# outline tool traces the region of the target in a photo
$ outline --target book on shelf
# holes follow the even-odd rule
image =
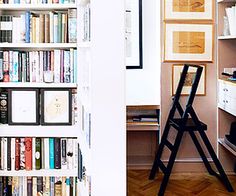
[[[55,195],[59,196],[76,195],[77,192],[78,194],[77,177],[71,177],[67,176],[59,177],[44,177],[40,176],[28,177],[8,176],[10,177],[1,176],[0,179],[0,195],[21,195],[19,196],[28,195],[26,196],[35,195]]]
[[[40,51],[0,51],[0,59],[1,57],[0,64],[2,61],[1,71],[3,80],[0,80],[0,82],[35,82],[39,83],[41,82],[54,83],[52,82],[59,83],[73,83],[76,81],[75,77],[78,76],[72,72],[77,72],[77,63],[76,58],[77,50],[72,48],[69,50],[62,50]]]
[[[72,8],[67,11],[57,11],[39,12],[41,13],[27,11],[19,15],[11,15],[13,16],[5,15],[0,15],[0,43],[5,43],[3,42],[10,43],[76,43],[77,39],[77,9]]]
[[[0,170],[9,171],[27,170],[28,171],[46,169],[44,170],[57,169],[69,170],[72,169],[77,169],[77,163],[78,152],[76,139],[70,138],[32,138],[28,137],[24,138],[13,138],[7,137],[9,138],[1,138],[0,149],[1,149],[0,156]],[[35,139],[35,142],[32,141]]]
[[[75,0],[0,0],[0,4],[75,4]]]
[[[229,31],[230,35],[236,35],[236,6],[231,6],[233,7],[227,7],[225,8],[226,16],[228,20],[227,20],[229,27]]]
[[[137,115],[139,116],[134,116],[132,119],[133,122],[158,122],[158,120],[157,115]]]

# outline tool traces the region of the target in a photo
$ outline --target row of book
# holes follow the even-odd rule
[[[25,170],[30,171],[30,170],[51,169],[63,169],[67,170],[73,169],[77,169],[78,161],[78,147],[76,139],[70,138],[32,138],[28,137],[22,138],[7,138],[3,137],[5,138],[0,138],[0,170],[11,171]]]
[[[60,11],[57,12],[39,13],[36,12],[32,13],[28,11],[18,16],[4,15],[0,16],[0,42],[15,43],[76,43],[77,41],[77,9],[68,9],[67,13]]]
[[[75,0],[0,0],[0,4],[70,4],[68,3],[74,4],[75,2]]]
[[[41,51],[0,51],[0,81],[5,82],[36,82],[40,83],[44,82],[67,83],[76,83],[77,73],[77,50],[72,48],[69,50],[63,50]]]
[[[78,182],[76,177],[20,177],[12,176],[14,177],[8,176],[10,177],[0,177],[0,195],[15,196],[40,196],[45,195],[50,196],[48,195],[55,196],[68,196],[72,195],[75,196],[79,195],[79,192],[77,184]]]

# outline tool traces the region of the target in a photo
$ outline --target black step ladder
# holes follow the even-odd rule
[[[206,168],[210,175],[214,175],[218,177],[222,182],[225,186],[229,192],[234,192],[233,188],[230,183],[225,173],[223,168],[216,155],[209,141],[205,132],[207,129],[207,125],[200,121],[197,116],[192,106],[197,89],[200,79],[202,73],[203,67],[196,65],[184,65],[180,80],[177,88],[176,93],[173,99],[173,104],[170,111],[161,140],[161,142],[157,151],[155,158],[149,178],[150,180],[154,179],[158,168],[160,168],[164,174],[164,176],[159,191],[158,196],[164,195],[165,190],[173,167],[175,160],[183,135],[185,131],[189,133],[201,157]],[[192,84],[191,90],[188,99],[185,110],[184,111],[179,102],[180,97],[182,89],[183,89],[186,77],[187,76],[189,67],[196,67],[196,74]],[[211,166],[194,132],[198,132],[204,143],[219,173],[219,174],[214,171]],[[167,166],[161,161],[161,156],[165,145],[171,152]],[[174,144],[168,141],[168,137],[169,131],[172,126],[177,132]],[[177,110],[181,118],[174,118],[176,110]]]

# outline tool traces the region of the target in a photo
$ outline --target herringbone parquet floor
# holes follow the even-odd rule
[[[165,194],[165,196],[195,196],[193,195],[200,196],[236,196],[236,192],[235,193],[231,193],[227,192],[225,188],[221,183],[216,177],[205,174],[197,174],[194,173],[190,174],[175,174],[171,175]],[[149,170],[129,170],[127,174],[128,181],[127,196],[157,196],[157,193],[159,190],[160,183],[162,179],[162,174],[157,174],[156,180],[152,181],[148,180]],[[236,176],[229,176],[229,180],[236,191]]]

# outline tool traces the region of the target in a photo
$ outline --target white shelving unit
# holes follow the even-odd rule
[[[0,84],[0,88],[23,88],[21,87],[28,88],[77,88],[77,84],[75,83],[32,83],[28,82],[30,83],[16,82],[3,82],[1,83]]]
[[[46,50],[51,49],[63,49],[76,48],[77,46],[77,44],[75,43],[1,43],[0,46],[0,48],[15,49],[30,49],[28,50],[37,49],[42,49]]]

